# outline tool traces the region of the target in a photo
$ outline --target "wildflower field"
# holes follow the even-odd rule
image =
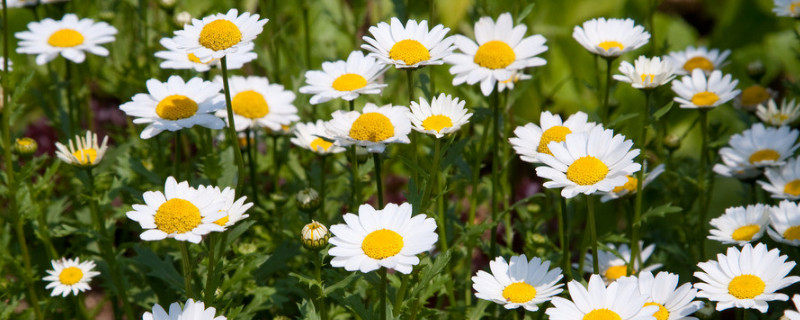
[[[800,0],[612,0],[608,1],[420,0],[203,0],[124,0],[118,1],[2,0],[0,59],[2,150],[0,203],[0,319],[317,319],[553,319],[557,320],[800,319],[800,157],[800,103]]]

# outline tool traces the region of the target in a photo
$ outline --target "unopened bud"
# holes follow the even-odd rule
[[[98,15],[99,19],[102,21],[110,23],[115,17],[115,12],[113,11],[103,10],[105,11],[101,11]]]
[[[191,23],[192,19],[192,15],[189,12],[184,11],[177,13],[174,17],[174,21],[177,26],[181,28],[185,25]]]
[[[316,221],[312,220],[312,222],[304,226],[302,230],[302,241],[304,247],[310,250],[318,250],[324,248],[328,243],[330,236],[327,228],[323,225]]]
[[[287,196],[284,193],[280,192],[274,192],[270,194],[270,199],[276,204],[281,205],[285,204],[288,200]]]
[[[14,147],[17,153],[21,155],[30,155],[36,152],[38,148],[38,144],[33,138],[26,137],[16,139]]]
[[[176,2],[176,0],[159,0],[158,2],[159,6],[163,8],[164,9],[171,9],[175,6]]]
[[[765,74],[765,69],[764,64],[759,60],[757,60],[752,62],[747,65],[747,72],[749,77],[750,77],[757,82],[760,82],[760,80]]]
[[[665,146],[669,149],[673,151],[678,149],[681,145],[681,143],[680,139],[677,135],[673,134],[669,134],[664,138],[663,142]]]
[[[321,198],[316,190],[312,188],[306,188],[299,191],[296,196],[297,205],[301,209],[308,212],[316,210],[319,206],[321,202]]]

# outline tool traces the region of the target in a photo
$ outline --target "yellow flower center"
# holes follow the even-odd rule
[[[796,196],[800,195],[800,179],[796,179],[787,183],[784,188],[784,193],[789,194],[796,197]]]
[[[427,48],[418,41],[414,40],[402,40],[393,45],[389,53],[389,57],[394,60],[398,60],[402,61],[407,65],[413,65],[420,62],[429,60],[431,58],[430,53]]]
[[[653,83],[654,81],[655,74],[642,74],[641,77],[641,81],[644,83]]]
[[[212,59],[206,62],[201,61],[197,56],[192,53],[187,54],[188,58],[191,62],[203,64],[209,64],[218,59]]]
[[[595,309],[585,315],[582,319],[585,320],[621,320],[622,318],[615,312],[608,309]]]
[[[705,92],[695,93],[691,100],[693,104],[699,107],[707,107],[712,105],[719,100],[718,95],[712,92],[704,91]]]
[[[201,222],[200,210],[193,204],[189,201],[181,199],[173,198],[160,205],[154,217],[155,223],[158,229],[168,234],[176,233],[185,233],[190,231],[197,227]]]
[[[800,1],[796,1],[796,2],[791,3],[789,7],[790,12],[794,15],[797,15],[798,13],[798,8],[800,8]]]
[[[74,47],[80,45],[84,42],[84,36],[79,32],[73,29],[64,28],[66,29],[61,29],[53,33],[48,39],[48,44],[54,47],[66,48],[70,47]]]
[[[224,227],[229,221],[229,215],[228,217],[227,215],[223,217],[214,222],[216,224]]]
[[[191,117],[198,111],[198,104],[193,100],[185,96],[175,94],[177,95],[171,95],[165,98],[158,103],[156,109],[157,115],[163,119],[170,120],[177,120]]]
[[[563,126],[554,126],[544,131],[541,137],[537,152],[552,155],[552,154],[548,146],[548,144],[553,141],[558,142],[566,141],[565,140],[566,135],[573,132],[567,127]]]
[[[394,136],[394,127],[389,118],[382,114],[377,112],[363,113],[353,123],[349,132],[350,137],[356,140],[379,142],[390,138]]]
[[[622,265],[618,266],[612,266],[607,269],[605,273],[606,280],[607,279],[611,281],[617,280],[618,278],[623,277],[627,275],[627,266],[625,265]]]
[[[234,96],[231,102],[234,113],[250,119],[257,119],[263,117],[269,113],[269,109],[268,104],[263,95],[253,90],[249,90],[238,93]]]
[[[757,276],[748,274],[735,276],[728,285],[728,292],[738,299],[751,299],[763,293],[765,288],[765,282]]]
[[[656,319],[657,320],[668,320],[669,318],[669,310],[662,305],[658,303],[652,302],[648,302],[644,304],[645,307],[653,305],[657,306],[660,308],[653,315]]]
[[[362,242],[361,248],[368,257],[378,260],[394,256],[400,252],[404,246],[403,237],[394,231],[386,229],[379,229],[381,230],[374,231],[367,235]]]
[[[607,53],[611,48],[615,47],[619,49],[620,50],[624,50],[624,46],[619,42],[615,41],[604,41],[597,45],[606,51]]]
[[[760,231],[760,226],[753,224],[737,228],[732,234],[732,239],[738,241],[750,241],[756,233]]]
[[[536,294],[536,289],[532,286],[524,282],[517,282],[506,286],[502,292],[503,297],[508,301],[514,303],[524,303],[530,301],[535,298]]]
[[[83,277],[83,273],[81,269],[77,267],[68,267],[63,269],[59,275],[59,280],[62,284],[67,285],[73,285],[79,282]]]
[[[780,159],[780,153],[772,149],[764,149],[754,152],[749,158],[749,163],[754,164],[764,161],[774,161]]]
[[[16,144],[20,145],[18,146],[27,147],[32,145],[36,142],[32,139],[28,138],[17,138],[16,140]]]
[[[350,73],[342,75],[335,79],[332,85],[333,89],[340,91],[351,91],[359,89],[365,87],[367,84],[367,80],[362,76],[358,74]]]
[[[624,185],[615,187],[612,192],[617,193],[619,193],[623,191],[627,191],[631,193],[636,192],[637,188],[638,180],[637,178],[631,176],[627,176],[627,181]]]
[[[199,42],[202,46],[215,51],[225,50],[239,43],[242,38],[242,34],[238,27],[232,22],[228,20],[220,19],[211,22],[205,25],[200,33]]]
[[[97,153],[96,149],[92,148],[88,148],[82,149],[73,152],[73,156],[77,159],[78,163],[82,165],[93,164],[97,157]]]
[[[322,151],[328,151],[328,150],[333,144],[334,143],[330,142],[318,137],[310,143],[310,148],[315,151],[319,150],[320,147],[324,150]]]
[[[584,156],[574,161],[568,168],[566,172],[566,177],[579,185],[592,185],[604,179],[609,171],[607,166],[600,160],[592,156]]]
[[[800,240],[800,225],[798,225],[787,228],[783,234],[783,237],[787,240],[793,241],[796,240]]]
[[[442,115],[434,115],[425,119],[422,123],[423,128],[426,130],[432,130],[438,132],[445,128],[453,126],[452,120],[448,116]]]
[[[759,85],[753,85],[743,90],[741,96],[741,104],[746,106],[750,106],[758,104],[763,102],[770,98],[769,94],[765,88]]]
[[[474,57],[474,62],[482,67],[490,69],[501,69],[506,67],[515,61],[516,57],[514,50],[509,45],[504,42],[496,40],[492,40],[481,45],[478,49]]]
[[[696,56],[686,61],[683,66],[684,70],[690,72],[695,69],[700,69],[706,71],[710,71],[714,70],[714,65],[711,61],[704,57],[700,56]]]

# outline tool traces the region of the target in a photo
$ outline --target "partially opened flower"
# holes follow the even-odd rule
[[[411,123],[407,116],[407,108],[389,105],[379,107],[371,103],[367,103],[363,109],[363,113],[355,111],[345,112],[337,109],[332,115],[332,119],[326,123],[326,132],[342,146],[356,145],[366,147],[368,152],[382,153],[387,143],[410,143],[408,136],[411,130]]]
[[[527,68],[545,65],[547,61],[537,56],[549,48],[545,45],[546,39],[541,35],[536,35],[524,37],[527,30],[526,26],[522,24],[514,26],[511,13],[504,13],[499,16],[496,22],[489,17],[483,17],[475,23],[474,30],[477,43],[469,38],[460,35],[456,36],[455,45],[462,52],[451,54],[445,58],[445,62],[453,65],[450,69],[450,73],[454,75],[453,86],[465,83],[472,85],[479,82],[482,93],[486,96],[492,93],[498,82],[511,79],[514,74]]]
[[[502,92],[507,89],[512,91],[515,87],[516,83],[523,80],[527,80],[532,79],[531,75],[523,73],[522,71],[514,71],[511,76],[507,79],[503,80],[498,80],[498,92]]]
[[[427,21],[423,20],[419,23],[415,20],[408,20],[404,27],[398,18],[391,18],[391,25],[383,22],[368,28],[373,37],[364,36],[362,39],[367,43],[362,45],[362,49],[370,51],[372,56],[378,59],[382,64],[393,65],[397,68],[417,68],[429,65],[439,65],[443,63],[442,59],[452,53],[454,37],[445,37],[450,29],[440,24],[429,30]]]
[[[569,116],[566,121],[562,121],[561,116],[547,111],[543,111],[540,116],[540,124],[531,123],[518,127],[514,131],[515,137],[509,139],[509,141],[517,153],[523,161],[531,163],[541,163],[540,156],[542,154],[553,155],[548,146],[550,142],[560,142],[565,141],[567,135],[573,133],[588,132],[597,125],[593,122],[588,122],[588,115],[583,112],[578,112]]]
[[[672,81],[672,90],[678,95],[673,99],[679,103],[681,108],[712,108],[728,102],[737,96],[741,91],[735,88],[739,81],[731,78],[733,77],[729,74],[723,76],[722,72],[717,70],[712,72],[708,78],[702,70],[694,70],[690,76],[685,76],[680,79]]]
[[[87,131],[85,137],[81,137],[76,135],[74,139],[68,141],[69,147],[56,141],[56,154],[58,158],[70,165],[81,167],[91,167],[97,165],[103,158],[107,149],[108,136],[104,137],[101,143],[98,144],[99,140],[97,134]]]
[[[607,251],[602,249],[598,249],[598,259],[599,271],[604,280],[609,283],[627,275],[627,266],[631,260],[631,250],[627,244],[621,244],[618,248],[613,244],[605,244],[609,249],[616,252]],[[634,264],[633,273],[642,272],[650,272],[661,267],[663,264],[652,264],[645,267],[640,265],[639,260],[643,264],[645,264],[654,251],[656,245],[652,244],[643,248],[643,241],[639,241],[639,258],[634,260]],[[584,258],[584,271],[589,273],[593,272],[593,257],[591,253],[587,253]]]
[[[671,52],[663,58],[668,61],[676,68],[676,73],[681,75],[692,74],[693,70],[698,69],[709,75],[712,71],[720,69],[728,63],[724,60],[730,55],[730,50],[725,50],[721,52],[717,49],[708,50],[705,46],[697,47],[690,46],[682,51]]]
[[[32,22],[28,24],[29,31],[17,32],[14,36],[21,40],[18,44],[17,52],[36,55],[36,63],[41,66],[60,55],[75,63],[82,63],[86,58],[85,52],[101,56],[107,56],[110,51],[99,45],[115,41],[117,29],[105,22],[96,22],[88,18],[80,19],[74,14],[66,14],[62,19],[57,21],[47,17],[39,22]]]
[[[778,206],[773,206],[768,208],[769,214],[770,228],[766,231],[773,240],[794,246],[800,246],[800,207],[797,203],[786,200],[780,202]]]
[[[800,131],[785,126],[777,128],[771,127],[766,127],[761,123],[756,123],[749,129],[730,137],[729,142],[729,146],[721,148],[719,152],[723,159],[727,157],[731,161],[742,166],[759,167],[783,165],[785,160],[792,155],[800,145],[796,143],[799,135]]]
[[[766,124],[774,126],[780,126],[789,125],[797,119],[800,115],[800,104],[797,104],[794,99],[790,100],[783,98],[780,108],[778,108],[774,99],[770,99],[767,103],[767,107],[760,103],[756,108],[756,114],[760,120]]]
[[[529,262],[525,254],[517,256],[512,256],[508,262],[501,256],[490,262],[491,274],[484,271],[478,271],[476,275],[472,277],[473,287],[476,297],[503,305],[507,309],[514,309],[522,307],[529,311],[534,312],[538,310],[538,305],[546,302],[563,291],[562,284],[558,283],[563,276],[560,268],[549,269],[551,263],[534,256]]]
[[[324,155],[334,153],[339,153],[345,151],[346,149],[342,147],[326,132],[324,120],[317,120],[316,122],[300,123],[296,124],[294,128],[294,136],[289,140],[294,144],[302,148]]]
[[[171,76],[168,81],[163,83],[155,79],[147,80],[148,93],[135,94],[131,101],[121,105],[120,109],[129,116],[136,117],[132,122],[136,124],[149,124],[140,134],[141,139],[148,139],[153,137],[165,130],[176,131],[198,125],[212,129],[222,129],[226,122],[216,117],[212,113],[225,107],[224,97],[219,93],[223,85],[197,78],[193,78],[186,82],[179,76]]]
[[[59,296],[66,297],[71,293],[74,295],[91,289],[89,283],[93,277],[101,273],[94,270],[96,266],[93,260],[81,262],[79,258],[71,259],[62,258],[59,260],[51,260],[52,270],[47,270],[48,276],[44,277],[42,280],[51,282],[46,287],[46,289],[53,289],[50,296]]]
[[[787,301],[789,296],[776,292],[799,281],[800,277],[796,276],[787,276],[795,265],[795,262],[786,262],[787,256],[781,255],[778,249],[767,250],[767,246],[760,242],[753,248],[749,243],[742,246],[741,251],[736,247],[729,247],[726,254],[718,254],[717,259],[699,263],[698,267],[703,270],[694,272],[694,276],[703,281],[694,285],[699,291],[697,296],[716,302],[716,310],[720,311],[730,308],[737,308],[756,309],[762,313],[767,313],[769,301]]]
[[[768,181],[758,181],[764,191],[770,192],[772,198],[796,200],[800,199],[800,158],[796,157],[788,160],[785,164],[778,167],[767,167],[764,172]]]
[[[774,8],[772,10],[777,16],[797,18],[800,17],[800,2],[796,0],[773,0],[774,4]]]
[[[173,38],[165,38],[160,39],[160,44],[168,50],[155,52],[155,56],[165,60],[159,65],[163,69],[193,69],[197,72],[204,72],[208,71],[213,67],[219,66],[220,60],[216,59],[205,62],[202,61],[193,54],[189,53],[184,49],[180,48]],[[240,46],[239,50],[227,54],[227,69],[230,70],[240,69],[244,64],[248,63],[257,58],[257,54],[253,50],[255,46],[254,42],[249,42]]]
[[[412,101],[410,108],[409,117],[413,126],[413,129],[419,132],[433,135],[438,139],[457,131],[467,123],[472,114],[467,111],[464,107],[466,102],[442,93],[438,97],[434,97],[429,104],[424,98],[421,98],[419,103]]]
[[[761,238],[766,230],[769,217],[769,207],[762,204],[751,205],[727,208],[724,214],[711,220],[709,223],[717,229],[711,229],[708,239],[715,240],[725,244],[734,244],[743,245],[757,240]]]
[[[572,37],[586,49],[592,53],[607,58],[615,58],[625,53],[639,48],[648,43],[651,35],[640,25],[636,25],[632,19],[616,19],[597,18],[586,21],[580,26],[574,26]]]
[[[231,9],[225,14],[220,13],[205,17],[201,20],[193,19],[191,24],[185,25],[183,30],[176,31],[175,43],[188,54],[192,54],[202,62],[207,62],[213,59],[219,59],[225,57],[229,54],[244,50],[246,45],[254,40],[262,31],[268,19],[259,19],[259,15],[246,12],[239,15],[237,9]]]
[[[240,76],[232,76],[229,80],[229,84],[231,100],[231,105],[234,115],[235,131],[242,131],[249,129],[268,128],[272,130],[280,130],[283,125],[289,125],[293,122],[298,121],[297,109],[293,104],[296,95],[291,91],[284,89],[283,85],[277,84],[270,84],[267,78],[255,76],[244,77]],[[227,122],[227,109],[220,109],[214,114]],[[222,79],[218,77],[214,81],[222,84]]]
[[[307,85],[300,88],[299,92],[306,94],[313,94],[310,100],[310,104],[318,104],[339,98],[347,101],[351,101],[364,94],[380,94],[383,88],[388,85],[378,83],[377,79],[387,70],[386,66],[378,63],[374,57],[366,56],[360,51],[352,51],[346,61],[322,62],[322,71],[316,70],[306,71],[305,76]]]
[[[248,202],[246,204],[247,197],[245,196],[236,199],[234,189],[227,187],[223,190],[216,186],[199,186],[197,189],[200,194],[205,194],[210,197],[222,200],[224,205],[218,210],[225,216],[213,222],[216,224],[226,228],[232,226],[238,222],[250,216],[244,213],[255,204]]]
[[[668,272],[660,272],[654,277],[652,273],[647,271],[642,271],[638,276],[634,276],[622,278],[618,281],[633,281],[637,283],[639,291],[642,295],[648,296],[647,302],[643,306],[657,306],[659,310],[652,315],[657,320],[697,320],[697,318],[689,316],[703,307],[704,303],[701,301],[693,301],[697,293],[697,289],[693,288],[691,283],[685,283],[678,288],[679,276]]]
[[[602,193],[601,202],[606,202],[633,194],[637,193],[637,186],[638,182],[637,175],[628,175],[627,180],[624,184],[616,187],[609,192]],[[643,189],[662,173],[664,172],[665,168],[664,164],[660,164],[650,172],[645,172],[642,184]]]
[[[590,278],[586,288],[577,280],[570,281],[567,285],[571,300],[560,297],[554,297],[551,301],[553,307],[549,308],[544,312],[552,319],[565,320],[598,320],[602,319],[627,320],[652,320],[655,312],[659,311],[658,307],[654,305],[645,306],[648,296],[641,294],[635,281],[619,282],[612,282],[606,287],[600,275],[593,274]]]
[[[658,57],[648,58],[644,56],[639,56],[632,66],[628,61],[624,61],[619,65],[619,70],[622,74],[613,76],[614,80],[630,83],[633,88],[640,89],[650,89],[658,87],[672,81],[675,77],[675,72],[671,63]]]
[[[364,273],[376,270],[382,267],[395,270],[408,275],[419,262],[418,254],[432,249],[438,238],[435,220],[423,214],[412,216],[412,205],[405,203],[398,205],[389,203],[384,208],[378,210],[367,204],[361,205],[358,210],[358,214],[348,213],[343,216],[345,223],[331,226],[330,231],[335,236],[328,241],[334,246],[327,253],[332,256],[331,266],[344,268],[348,271],[360,271]]]
[[[213,307],[206,308],[203,302],[199,301],[195,301],[192,299],[188,299],[182,309],[178,302],[171,303],[168,313],[164,308],[157,304],[153,307],[152,312],[145,312],[143,316],[143,320],[226,320],[226,316],[216,316],[216,309]]]

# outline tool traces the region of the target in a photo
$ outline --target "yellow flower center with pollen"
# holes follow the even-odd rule
[[[239,43],[242,38],[242,34],[238,27],[232,22],[228,20],[220,19],[211,22],[205,25],[199,35],[199,43],[206,48],[216,51],[225,50]]]
[[[699,107],[707,107],[711,106],[720,99],[719,98],[718,95],[712,92],[706,91],[697,93],[692,97],[691,102],[695,105]]]
[[[158,103],[156,109],[157,115],[163,119],[170,120],[177,120],[191,117],[198,111],[198,104],[193,100],[185,96],[175,94],[177,95],[171,95],[165,98]]]
[[[621,320],[622,318],[615,312],[608,309],[595,309],[585,315],[581,320]]]
[[[592,185],[604,179],[609,171],[607,166],[600,160],[592,156],[584,156],[574,161],[568,168],[566,172],[566,177],[579,185]]]
[[[619,49],[620,50],[624,50],[624,46],[619,42],[615,41],[605,41],[600,43],[597,45],[607,52],[612,48],[615,47]]]
[[[737,228],[731,235],[732,239],[738,241],[750,241],[756,233],[760,232],[760,226],[753,224]]]
[[[628,180],[627,181],[624,185],[615,187],[612,191],[612,192],[617,193],[619,193],[623,191],[627,191],[631,193],[636,192],[638,181],[638,179],[634,177],[630,176],[626,176]]]
[[[227,215],[223,217],[214,222],[216,224],[223,227],[228,223],[230,219]]]
[[[544,131],[541,137],[537,152],[552,155],[552,154],[548,146],[549,142],[560,142],[565,141],[566,135],[573,132],[567,127],[563,126],[554,126]]]
[[[365,113],[360,116],[353,123],[349,132],[349,135],[352,139],[365,141],[378,142],[391,138],[394,134],[394,127],[389,118],[382,114],[375,112]]]
[[[800,240],[800,225],[798,225],[787,228],[783,234],[783,237],[787,240],[793,241],[796,240]]]
[[[757,276],[748,274],[735,276],[728,285],[728,292],[738,299],[751,299],[763,293],[765,288],[765,282]]]
[[[404,242],[401,235],[394,231],[386,229],[381,229],[372,232],[366,236],[362,242],[361,248],[368,257],[378,260],[394,256],[400,252],[404,246]]]
[[[239,93],[234,96],[231,102],[234,113],[250,119],[257,119],[263,117],[269,113],[269,106],[263,95],[253,90],[248,90]]]
[[[60,29],[52,34],[48,39],[48,44],[54,47],[66,48],[70,47],[74,47],[83,44],[84,40],[84,36],[79,32],[73,29]]]
[[[622,265],[618,266],[612,266],[607,269],[605,273],[605,276],[607,280],[613,281],[621,277],[623,277],[627,275],[627,266],[625,265]]]
[[[759,85],[753,85],[743,90],[741,94],[741,104],[746,106],[750,106],[758,104],[763,102],[770,98],[770,94],[766,90],[765,88]]]
[[[514,303],[524,303],[530,301],[535,298],[536,294],[536,289],[532,286],[524,282],[517,282],[506,286],[502,292],[503,297],[508,301]]]
[[[658,320],[668,320],[669,318],[669,310],[662,305],[658,303],[652,302],[648,302],[644,304],[645,307],[653,305],[657,306],[660,308],[652,315]]]
[[[83,277],[83,273],[81,269],[77,267],[68,267],[63,269],[59,275],[59,280],[62,284],[67,285],[73,285],[79,282]]]
[[[429,60],[431,58],[430,53],[427,48],[418,41],[414,40],[401,40],[393,45],[389,52],[389,57],[394,60],[398,60],[402,61],[407,65],[413,65],[420,62]]]
[[[159,206],[154,217],[155,224],[158,229],[168,234],[176,233],[185,233],[190,231],[197,227],[201,222],[201,217],[200,210],[193,204],[189,201],[175,198],[167,201]]]
[[[754,164],[764,161],[774,161],[780,159],[780,153],[774,150],[770,149],[764,149],[754,152],[749,158],[749,163]]]
[[[438,133],[443,129],[453,126],[452,120],[448,116],[442,115],[434,115],[425,119],[422,123],[423,128],[426,130],[432,130]]]
[[[691,58],[686,61],[683,66],[684,70],[690,72],[695,69],[700,69],[706,71],[710,71],[714,70],[714,65],[711,61],[704,57],[700,56],[695,57]]]
[[[789,182],[785,185],[784,189],[784,193],[791,195],[796,197],[796,196],[800,195],[800,179],[796,179]]]
[[[77,159],[78,163],[82,165],[86,165],[92,163],[94,163],[97,157],[97,150],[93,148],[88,148],[79,150],[73,152],[73,156]]]
[[[332,84],[333,89],[340,91],[351,91],[359,89],[365,87],[367,84],[367,80],[362,76],[358,74],[348,73],[338,77]]]
[[[500,69],[506,67],[515,61],[516,57],[514,50],[509,45],[504,42],[496,40],[492,40],[481,45],[478,49],[474,57],[474,62],[480,66],[489,69]]]
[[[795,1],[797,2],[792,2],[789,7],[790,12],[794,15],[798,15],[798,9],[800,9],[800,1]]]
[[[333,144],[334,143],[330,142],[318,137],[310,143],[310,148],[315,151],[322,147],[323,151],[327,151]]]
[[[641,81],[644,83],[653,83],[654,81],[655,74],[642,74],[641,77]]]

